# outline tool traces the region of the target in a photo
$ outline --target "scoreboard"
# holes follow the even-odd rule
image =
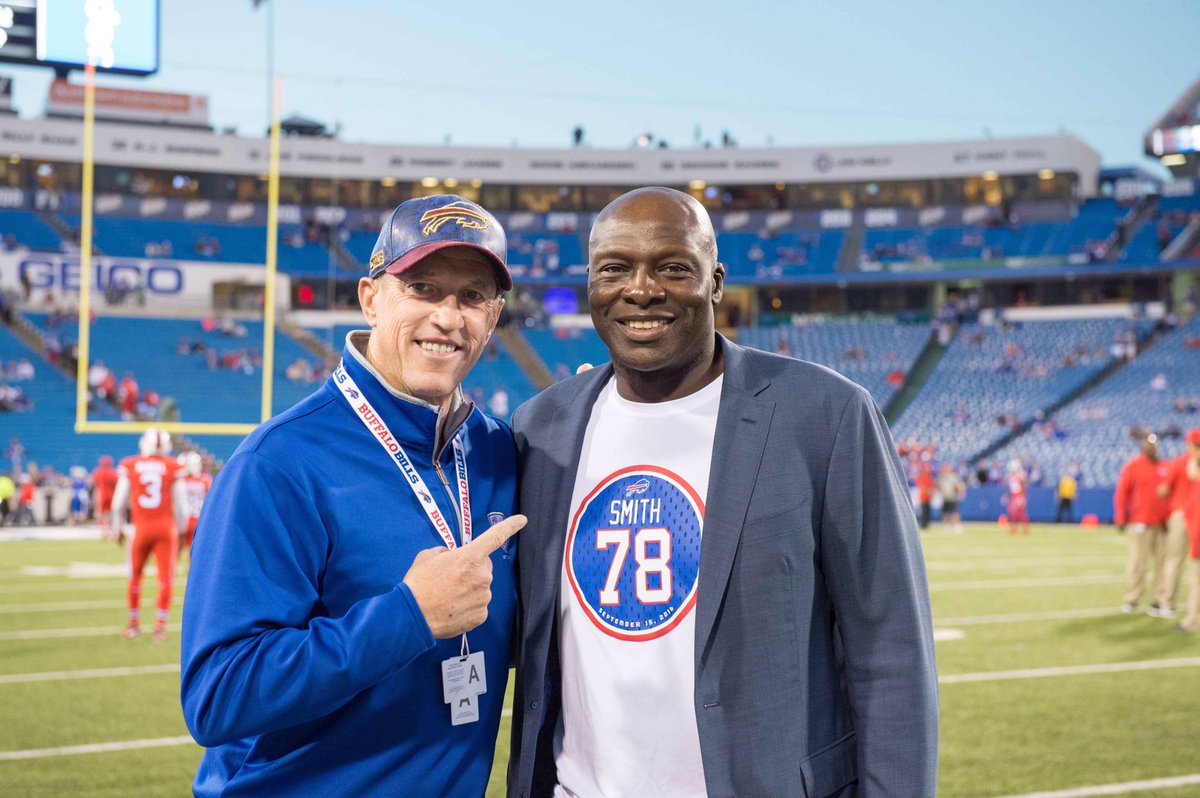
[[[0,0],[0,61],[72,69],[93,63],[98,71],[140,75],[154,74],[159,68],[159,0]]]

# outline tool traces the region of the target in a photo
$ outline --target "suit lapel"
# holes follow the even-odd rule
[[[725,361],[723,386],[716,429],[707,495],[698,583],[695,651],[697,664],[703,660],[728,583],[752,492],[757,478],[774,410],[774,403],[758,396],[769,384],[744,349],[720,337]]]
[[[585,383],[571,401],[562,403],[556,411],[544,438],[551,447],[563,446],[566,454],[562,467],[553,472],[527,475],[539,481],[539,501],[535,512],[548,514],[542,519],[530,521],[539,525],[541,545],[533,548],[535,595],[552,597],[552,601],[536,609],[540,615],[553,611],[556,605],[572,494],[581,456],[582,446],[592,409],[599,394],[612,376],[611,363],[592,369],[584,378]]]

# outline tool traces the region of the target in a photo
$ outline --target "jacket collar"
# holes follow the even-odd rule
[[[368,360],[365,353],[370,331],[356,330],[347,335],[342,360],[343,366],[371,404],[389,424],[393,435],[404,444],[416,447],[422,452],[432,447],[435,461],[440,458],[445,445],[472,414],[475,405],[464,399],[460,387],[455,389],[450,408],[443,421],[441,408],[398,390],[389,384]],[[326,383],[336,393],[341,393],[331,378]]]

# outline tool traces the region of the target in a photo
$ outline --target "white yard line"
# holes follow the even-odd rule
[[[1125,795],[1131,793],[1152,790],[1167,789],[1185,786],[1200,785],[1200,773],[1180,776],[1129,782],[1081,787],[1054,791],[1046,791],[1009,796],[1003,798],[1089,798],[1093,796],[1102,796]]]
[[[931,571],[980,571],[1003,570],[1021,567],[1055,566],[1060,567],[1087,562],[1094,564],[1098,562],[1119,562],[1120,554],[1116,552],[1099,554],[1073,554],[1061,556],[1011,557],[990,561],[978,559],[956,560],[932,559],[926,561],[926,568]]]
[[[28,759],[121,751],[195,744],[191,736],[180,736],[88,744],[82,745],[0,752],[0,761],[24,760]]]
[[[178,673],[181,667],[178,663],[171,664],[65,671],[60,671],[6,674],[0,674],[0,684],[9,684],[54,681],[70,681],[83,679]]]
[[[1036,621],[1101,617],[1122,614],[1118,607],[1102,608],[1055,610],[1050,611],[1004,614],[969,616],[945,618],[935,617],[935,625],[956,626]]]
[[[939,676],[939,683],[944,684],[1042,678],[1064,676],[1137,671],[1170,668],[1200,667],[1200,657],[1181,658],[1139,661],[1017,670],[959,674],[947,674]]]
[[[126,577],[110,577],[102,579],[75,580],[48,582],[42,581],[0,585],[0,594],[42,592],[89,590],[107,590],[119,594],[122,590],[126,581]]]
[[[0,605],[0,614],[17,614],[39,612],[49,612],[94,609],[107,609],[127,606],[124,600],[96,600],[92,601],[59,602],[36,604],[6,604]]]
[[[1022,578],[932,583],[928,586],[931,591],[953,590],[973,590],[1015,588],[1046,587],[1072,585],[1111,583],[1118,587],[1123,583],[1123,575],[1116,573],[1111,574],[1088,574],[1076,576],[1036,578]]]
[[[117,636],[121,630],[118,626],[113,625],[99,627],[35,629],[21,630],[0,631],[0,641],[45,639],[87,637]],[[181,630],[181,624],[167,624],[167,630],[177,632]]]

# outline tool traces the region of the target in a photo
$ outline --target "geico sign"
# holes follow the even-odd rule
[[[133,288],[143,286],[149,294],[172,295],[182,293],[184,286],[184,274],[179,267],[161,263],[106,260],[93,263],[93,290],[103,292],[110,286]],[[78,261],[59,258],[33,258],[24,259],[19,265],[19,276],[23,283],[27,279],[31,287],[37,289],[54,289],[65,292],[78,291],[81,283],[81,267]]]

